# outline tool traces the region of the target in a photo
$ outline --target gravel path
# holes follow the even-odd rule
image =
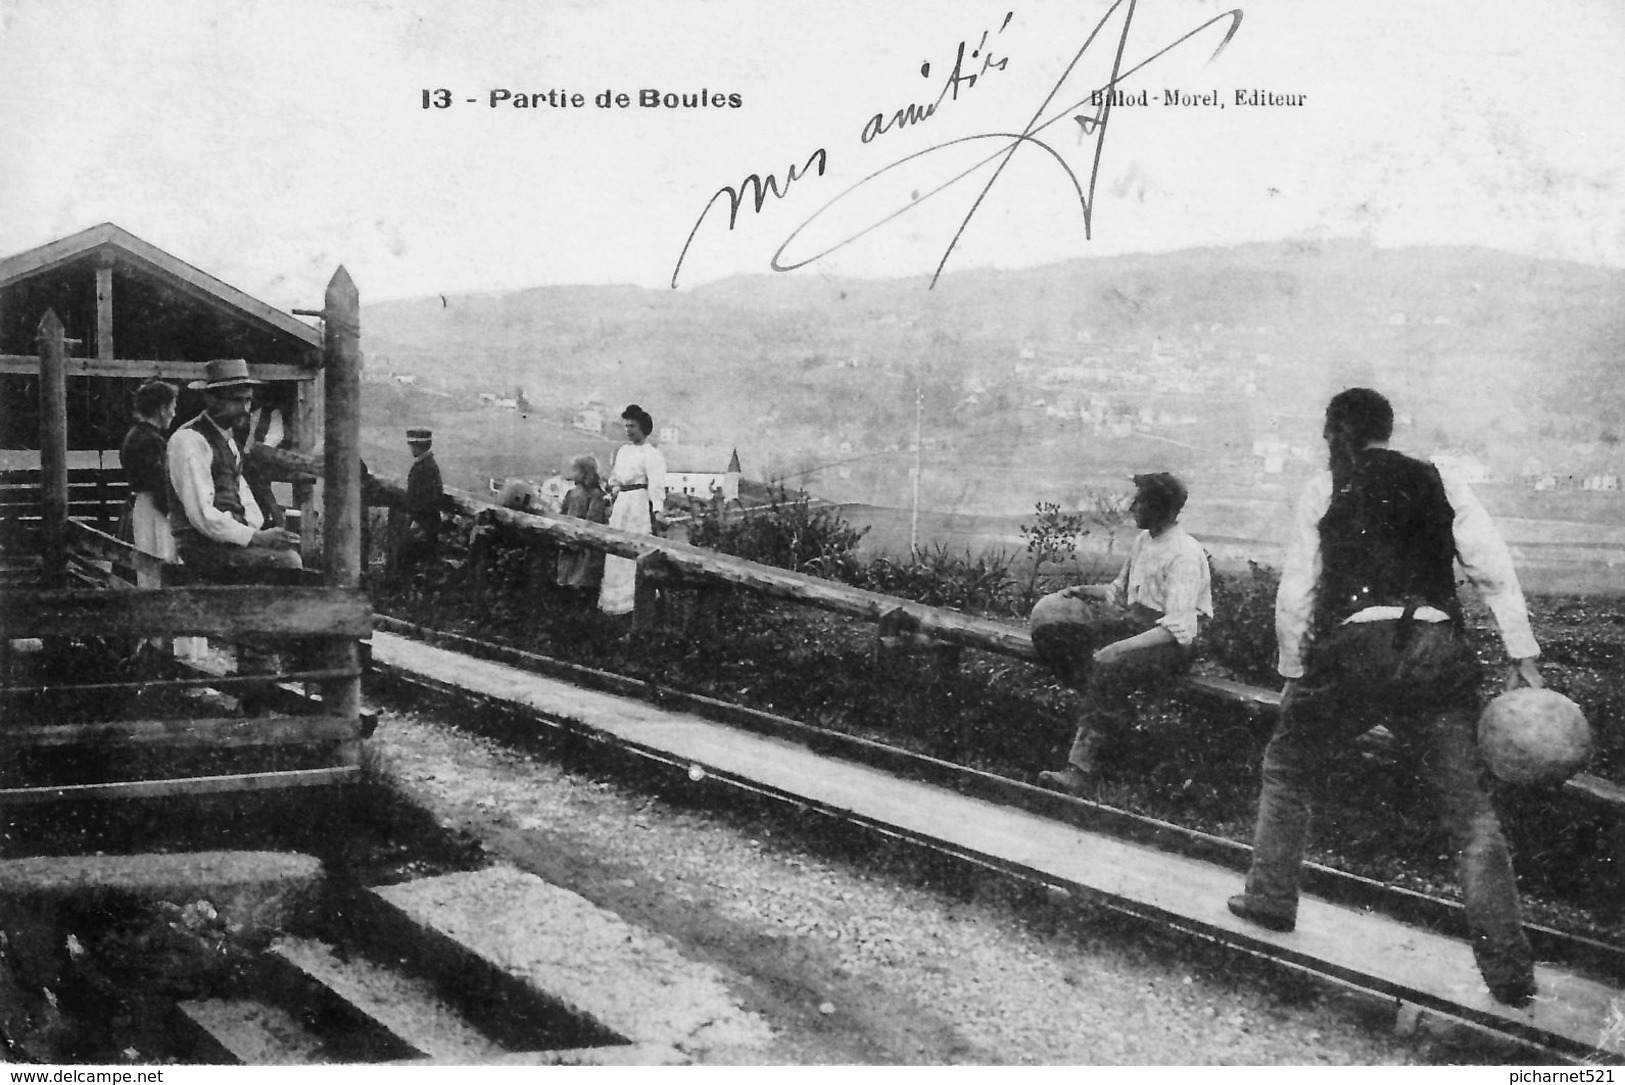
[[[477,837],[489,852],[672,939],[686,956],[721,967],[740,1005],[764,1017],[775,1031],[771,1047],[725,1054],[727,1061],[805,1064],[1404,1064],[1455,1061],[1503,1063],[1514,1055],[1501,1045],[1462,1046],[1459,1034],[1395,1033],[1393,1008],[1282,974],[1238,967],[1235,958],[1070,900],[866,835],[813,813],[739,799],[719,785],[607,766],[576,750],[526,751],[447,725],[447,714],[385,711],[374,743],[386,777],[446,826]]]

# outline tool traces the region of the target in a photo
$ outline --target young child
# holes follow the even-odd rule
[[[601,484],[598,461],[590,454],[584,454],[572,460],[569,476],[574,485],[564,498],[559,515],[571,516],[602,524],[607,522],[605,494]],[[568,590],[583,610],[594,605],[602,577],[604,565],[604,553],[588,547],[562,547],[557,560],[557,583]]]

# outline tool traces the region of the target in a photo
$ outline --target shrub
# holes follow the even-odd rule
[[[1274,603],[1280,575],[1274,570],[1250,561],[1247,575],[1228,575],[1213,571],[1211,576],[1212,592],[1215,614],[1205,637],[1209,656],[1245,680],[1268,686],[1278,684],[1274,616]]]
[[[852,553],[868,529],[857,529],[829,507],[814,507],[805,492],[790,497],[782,487],[771,494],[769,505],[750,508],[730,507],[718,495],[705,505],[690,526],[689,542],[752,561],[836,579],[846,579],[858,565]]]
[[[929,605],[974,611],[1016,614],[1021,589],[1010,572],[1014,558],[1000,551],[973,557],[967,547],[963,557],[952,556],[941,543],[929,548],[915,547],[907,559],[899,560],[884,556],[873,559],[850,582],[873,591]]]
[[[1044,564],[1058,565],[1075,555],[1078,540],[1089,532],[1084,526],[1085,516],[1081,513],[1063,513],[1056,503],[1040,501],[1035,507],[1034,523],[1021,525],[1020,530],[1026,541],[1026,549],[1034,561],[1025,591],[1029,607],[1036,600],[1037,586]]]

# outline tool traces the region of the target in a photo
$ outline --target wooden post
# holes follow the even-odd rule
[[[112,282],[113,262],[111,254],[104,254],[96,266],[96,317],[97,323],[96,358],[101,361],[112,361],[115,357],[113,330],[113,311]]]
[[[324,298],[324,398],[325,446],[323,538],[325,582],[329,587],[358,588],[361,581],[361,518],[363,514],[360,468],[360,356],[359,291],[342,265],[331,279]],[[360,677],[327,682],[323,686],[325,713],[350,720],[360,715]],[[352,638],[334,641],[326,663],[334,669],[359,670],[359,644]]]
[[[62,323],[53,310],[48,310],[40,322],[38,333],[40,364],[40,452],[42,519],[41,524],[42,586],[49,588],[64,587],[67,575],[67,525],[68,511],[66,376],[64,332]]]
[[[321,442],[322,422],[321,405],[322,387],[317,380],[300,380],[296,382],[294,410],[288,421],[292,445],[296,451],[312,457]],[[307,569],[321,566],[322,544],[321,506],[322,498],[319,478],[316,483],[297,480],[293,482],[294,502],[301,512],[301,557]]]
[[[96,269],[96,359],[109,363],[115,359],[115,350],[113,328],[113,254],[104,250],[98,258]],[[119,513],[109,500],[106,474],[99,469],[95,475],[96,500],[100,513],[99,520],[105,531],[116,532]],[[111,386],[122,389],[126,386],[122,382],[113,382]],[[94,447],[101,448],[106,442],[99,439]]]
[[[7,434],[10,430],[10,395],[0,395],[0,434]],[[7,347],[4,298],[0,296],[0,352],[6,351]],[[4,376],[0,376],[0,388],[4,387]]]

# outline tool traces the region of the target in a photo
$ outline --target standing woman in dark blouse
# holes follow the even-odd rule
[[[153,379],[138,388],[135,398],[136,421],[127,433],[120,448],[120,462],[131,492],[130,521],[130,540],[136,548],[166,561],[176,561],[176,547],[168,524],[169,490],[166,455],[167,432],[175,417],[177,393],[173,385]],[[157,587],[150,573],[137,572],[139,587]]]

